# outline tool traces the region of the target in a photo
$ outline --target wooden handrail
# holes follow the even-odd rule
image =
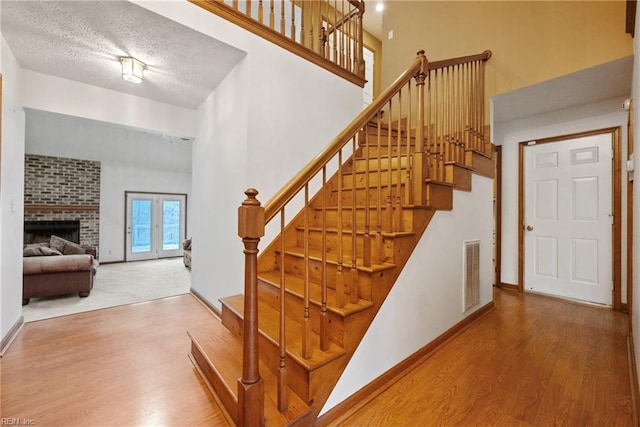
[[[460,57],[437,61],[431,62],[429,64],[429,70],[434,70],[467,63],[478,61],[486,61],[491,58],[492,54],[491,50],[487,50],[480,54],[471,55]]]
[[[341,19],[332,26],[326,30],[325,41],[328,36],[345,24],[347,21],[360,14],[363,12],[357,9],[353,9],[349,14],[347,14]]]
[[[268,223],[303,187],[309,181],[335,156],[366,123],[376,116],[379,111],[392,99],[395,94],[423,68],[427,68],[424,51],[420,51],[418,56],[406,70],[378,97],[353,120],[323,151],[312,160],[291,180],[265,204],[265,222]]]

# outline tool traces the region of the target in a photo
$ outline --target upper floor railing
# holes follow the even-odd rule
[[[246,29],[360,86],[364,86],[363,33],[363,15],[365,11],[364,0],[189,0],[193,3]]]

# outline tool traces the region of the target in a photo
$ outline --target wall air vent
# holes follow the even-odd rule
[[[468,241],[464,243],[464,249],[463,257],[464,261],[463,284],[463,312],[465,312],[479,303],[480,278],[479,273],[479,259],[480,241]]]

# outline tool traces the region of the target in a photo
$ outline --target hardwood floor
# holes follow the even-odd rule
[[[548,297],[505,290],[494,290],[496,308],[444,346],[410,373],[344,421],[334,424],[344,426],[383,426],[480,425],[511,426],[521,425],[608,426],[634,426],[631,406],[630,381],[627,356],[628,315],[610,310],[582,305]]]
[[[626,343],[628,328],[625,314],[536,295],[495,290],[496,308],[429,357],[409,374],[337,426],[381,426],[482,425],[510,426],[521,425],[633,425]],[[38,426],[137,426],[143,425],[224,426],[229,425],[188,361],[189,341],[185,330],[206,324],[213,315],[189,294],[167,299],[97,311],[27,324],[1,360],[1,416],[31,420]]]
[[[212,314],[190,295],[84,313],[26,324],[23,330],[1,360],[1,417],[33,420],[33,426],[138,426],[144,425],[167,426],[228,426],[226,420],[194,369],[188,358],[190,342],[186,334],[188,328],[204,325],[211,321]]]

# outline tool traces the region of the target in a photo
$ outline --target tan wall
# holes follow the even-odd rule
[[[408,66],[420,49],[424,49],[430,61],[478,53],[488,49],[494,53],[487,65],[487,95],[492,96],[553,78],[633,54],[633,40],[625,31],[625,1],[592,2],[584,1],[388,1],[383,20],[383,37],[382,83],[385,88]],[[394,38],[388,41],[387,35],[392,29]]]
[[[381,91],[382,83],[382,42],[365,30],[363,36],[365,46],[374,53],[374,62],[373,95],[374,98],[378,96]],[[372,11],[368,11],[367,13],[372,13]]]

